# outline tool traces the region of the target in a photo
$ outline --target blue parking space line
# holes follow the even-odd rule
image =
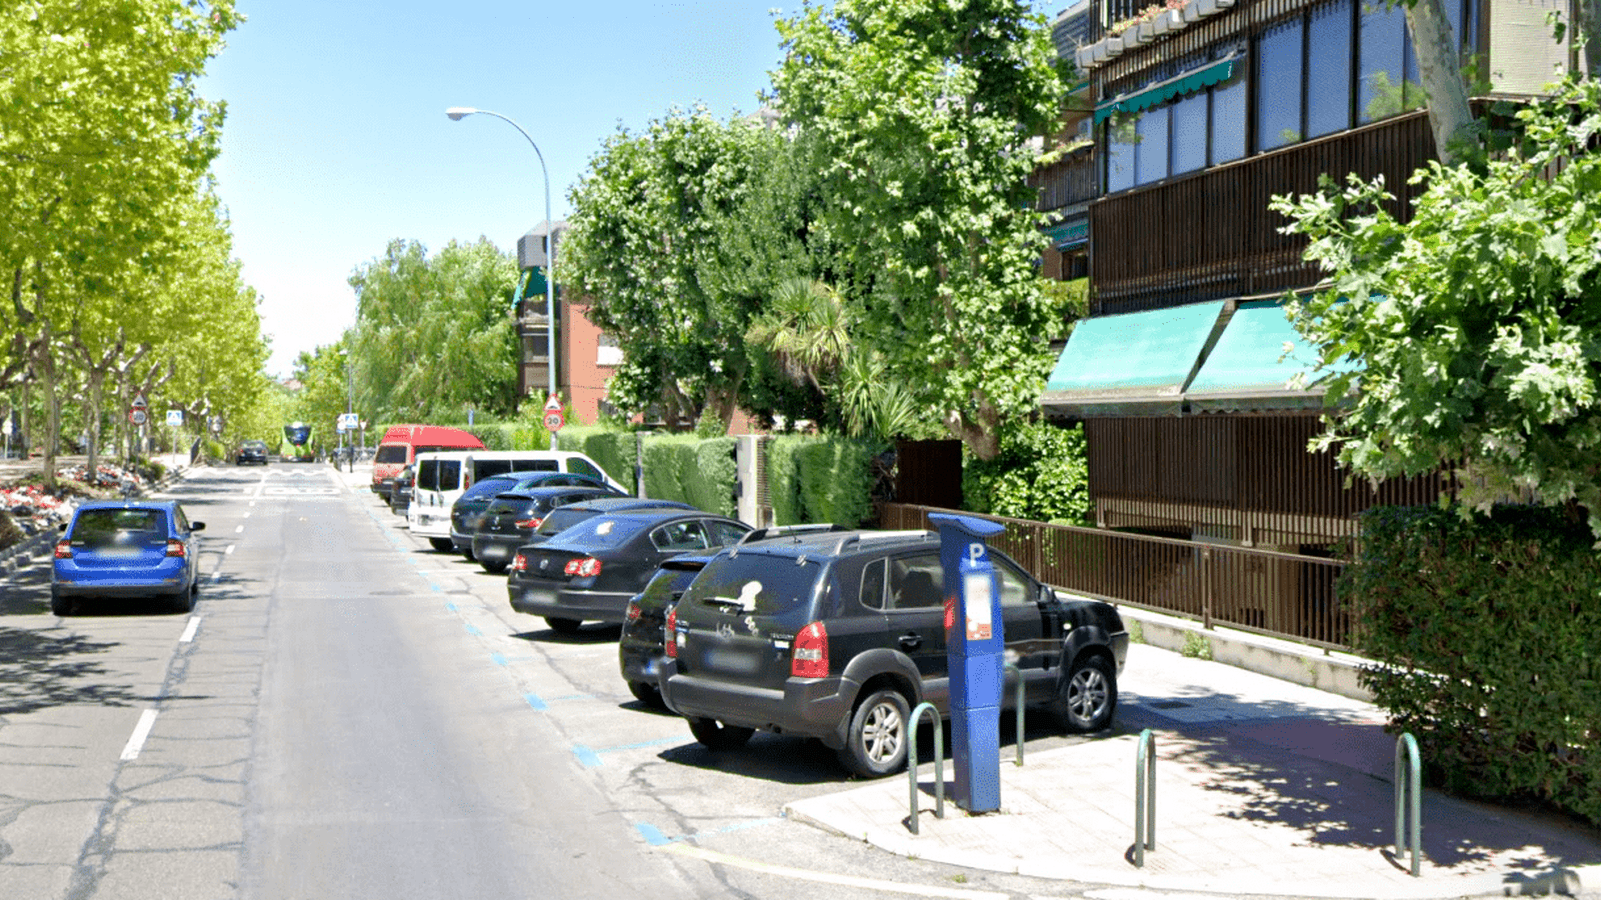
[[[453,602],[446,601],[445,607],[448,611],[452,612],[456,612],[458,609],[457,605]]]
[[[492,662],[499,666],[507,666],[510,662],[505,656],[498,652],[496,652],[491,655]]]
[[[647,823],[636,823],[635,828],[647,842],[652,846],[662,846],[672,842],[673,839],[668,838],[658,829]]]
[[[430,587],[432,591],[439,592],[443,592],[444,588],[439,584],[430,582]]]
[[[544,711],[548,709],[546,703],[534,693],[527,693],[523,697],[530,707],[536,711]]]
[[[573,745],[573,751],[581,765],[587,768],[593,768],[601,766],[602,762],[597,754],[589,748],[583,745]]]
[[[604,748],[595,752],[602,753],[640,749],[669,744],[682,743],[684,739],[679,737],[657,739],[638,743]]]
[[[465,623],[464,628],[469,635],[477,636],[481,636],[482,632],[474,625],[470,623]]]
[[[712,834],[724,834],[756,827],[760,827],[773,824],[781,823],[785,820],[780,817],[770,817],[734,824],[716,830]]]

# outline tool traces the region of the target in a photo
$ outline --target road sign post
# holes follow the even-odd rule
[[[550,394],[544,407],[543,424],[551,434],[550,450],[556,450],[558,443],[558,433],[565,423],[560,398],[554,394]]]

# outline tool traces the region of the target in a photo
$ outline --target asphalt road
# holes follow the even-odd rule
[[[41,559],[15,576],[0,597],[0,898],[262,898],[687,897],[1061,896],[1111,896],[1093,886],[985,874],[889,854],[779,817],[783,802],[849,787],[831,752],[812,742],[760,734],[742,751],[714,755],[692,741],[682,720],[640,706],[616,673],[615,630],[590,626],[576,636],[559,636],[507,606],[504,581],[455,556],[434,553],[367,491],[363,469],[344,475],[325,465],[274,464],[265,469],[197,469],[170,490],[194,519],[205,521],[200,601],[193,616],[107,604],[61,620],[48,613],[48,568]],[[1044,721],[1031,730],[1030,751],[1063,742]]]

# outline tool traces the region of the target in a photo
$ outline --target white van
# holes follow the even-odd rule
[[[469,487],[482,478],[510,473],[561,472],[592,477],[625,493],[628,489],[605,472],[594,461],[581,453],[564,451],[501,451],[472,450],[425,453],[416,455],[413,494],[407,513],[408,528],[413,534],[428,538],[435,549],[444,552],[451,551],[451,508],[455,501]]]

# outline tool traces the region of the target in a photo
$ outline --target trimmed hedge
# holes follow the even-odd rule
[[[995,515],[1077,525],[1093,525],[1093,505],[1089,496],[1087,456],[1082,426],[1064,428],[1044,422],[1029,422],[1007,428],[1001,435],[999,454],[991,461],[981,461],[964,452],[963,497],[970,511]]]
[[[1499,801],[1541,801],[1601,825],[1601,656],[1595,649],[1601,630],[1601,563],[1588,530],[1565,521],[1554,511],[1536,508],[1498,508],[1492,518],[1463,519],[1454,509],[1383,507],[1363,514],[1359,558],[1347,568],[1339,589],[1356,614],[1354,649],[1379,663],[1363,672],[1362,680],[1389,715],[1392,732],[1411,732],[1419,741],[1429,781],[1457,793]]]
[[[872,517],[872,460],[883,448],[863,441],[833,436],[782,436],[771,440],[768,449],[768,469],[769,487],[777,525],[828,522],[857,528]]]

